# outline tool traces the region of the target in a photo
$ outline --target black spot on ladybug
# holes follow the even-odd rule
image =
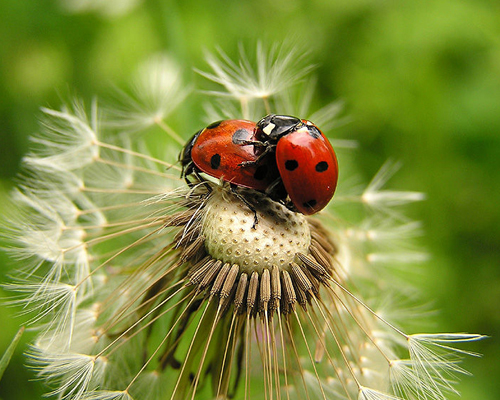
[[[223,121],[221,120],[219,121],[217,121],[210,124],[205,128],[207,129],[213,129],[218,127]]]
[[[217,169],[219,168],[221,160],[221,158],[220,154],[214,154],[211,158],[210,160],[211,168],[216,170]]]
[[[264,180],[268,172],[268,169],[266,165],[262,165],[258,166],[253,176],[256,180]]]
[[[239,129],[235,131],[232,136],[232,143],[235,144],[240,145],[249,138],[250,134],[247,130],[243,129]]]
[[[316,164],[315,168],[317,172],[323,172],[327,170],[328,168],[328,163],[326,161],[322,161],[317,164]]]
[[[292,171],[296,169],[298,167],[298,163],[297,161],[292,159],[293,160],[287,160],[285,163],[285,167],[288,171]]]
[[[303,203],[303,207],[308,208],[314,208],[316,206],[317,202],[315,199],[313,199]]]

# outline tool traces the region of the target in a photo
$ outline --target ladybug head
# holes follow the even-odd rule
[[[296,130],[303,124],[301,120],[293,116],[270,114],[263,118],[257,123],[256,128],[256,138],[261,139],[276,141],[287,134],[291,132]]]

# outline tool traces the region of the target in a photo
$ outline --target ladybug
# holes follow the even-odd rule
[[[323,134],[312,122],[289,116],[270,114],[256,123],[244,120],[225,120],[216,122],[197,132],[187,143],[179,157],[183,169],[182,175],[190,186],[194,185],[188,178],[193,175],[202,181],[201,172],[230,183],[232,187],[244,187],[266,193],[271,199],[281,202],[290,209],[308,215],[316,213],[326,206],[334,194],[338,176],[337,160],[332,146]],[[255,214],[255,210],[243,197],[239,196],[249,207]]]
[[[258,157],[265,158],[267,153],[274,153],[281,180],[292,204],[287,203],[288,207],[307,215],[316,213],[325,207],[331,199],[335,191],[338,179],[338,165],[335,153],[330,143],[318,127],[308,120],[302,120],[291,116],[271,114],[260,120],[256,125],[255,136],[258,142],[258,146],[265,149]],[[254,162],[259,164],[259,158]]]
[[[189,185],[194,185],[187,177],[194,174],[199,180],[203,181],[199,174],[201,172],[230,183],[235,186],[244,187],[264,192],[279,179],[279,172],[273,157],[259,157],[264,150],[253,144],[257,143],[255,136],[256,130],[255,122],[244,120],[223,120],[211,124],[198,132],[188,141],[179,158],[183,169],[182,173]]]

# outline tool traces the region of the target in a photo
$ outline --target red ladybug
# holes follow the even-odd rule
[[[316,213],[325,207],[333,196],[338,181],[338,165],[335,153],[329,141],[317,127],[312,122],[289,116],[271,114],[258,121],[255,135],[257,140],[262,143],[266,151],[274,153],[278,169],[285,189],[293,205],[297,211],[307,215]]]
[[[233,184],[266,193],[272,199],[283,203],[289,208],[307,215],[314,214],[326,206],[334,194],[338,177],[338,168],[336,156],[330,143],[317,127],[309,121],[289,116],[272,114],[265,117],[256,124],[246,120],[229,120],[216,122],[195,134],[187,144],[180,156],[184,176],[190,185],[189,176],[194,175],[201,179],[198,173],[202,172]]]
[[[183,168],[182,174],[191,186],[188,179],[189,175],[195,175],[199,180],[203,180],[198,174],[202,172],[214,177],[231,183],[235,185],[265,192],[275,181],[279,180],[279,173],[273,157],[265,157],[256,162],[262,152],[261,148],[254,146],[255,141],[256,126],[254,122],[243,120],[224,120],[213,123],[196,133],[188,142],[180,156],[180,160]]]

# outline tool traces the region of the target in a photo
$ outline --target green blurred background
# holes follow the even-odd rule
[[[114,86],[127,82],[138,64],[150,55],[162,51],[170,52],[185,68],[187,81],[196,85],[203,80],[192,71],[192,67],[205,68],[203,50],[214,51],[218,45],[234,59],[239,42],[251,50],[259,39],[264,43],[297,42],[310,49],[312,62],[317,64],[319,92],[314,104],[320,106],[338,98],[343,99],[352,122],[338,131],[339,136],[358,140],[362,150],[358,159],[361,173],[367,181],[387,158],[403,161],[403,167],[391,182],[391,187],[426,192],[429,199],[413,208],[413,216],[423,221],[426,232],[424,241],[433,257],[423,268],[422,280],[425,298],[431,299],[439,313],[434,331],[484,333],[492,338],[468,347],[484,354],[483,358],[468,358],[463,366],[476,376],[463,378],[460,388],[463,399],[500,399],[500,200],[500,3],[496,0],[430,0],[408,1],[366,0],[263,0],[241,1],[215,0],[145,0],[141,2],[130,0],[0,0],[0,208],[13,184],[22,155],[28,150],[28,136],[37,130],[40,106],[58,107],[63,99],[74,93],[89,102],[94,95],[105,95]],[[27,332],[0,384],[0,399],[40,399],[43,388],[23,366],[22,352],[31,335]],[[0,354],[4,350],[22,321],[12,309],[1,306],[0,311]],[[12,263],[1,253],[0,281],[4,281]],[[183,124],[193,132],[199,127],[201,117]],[[77,9],[84,3],[95,6],[92,10]],[[195,94],[192,107],[198,107]]]

